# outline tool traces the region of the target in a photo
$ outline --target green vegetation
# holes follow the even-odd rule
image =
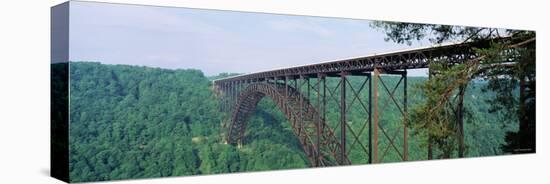
[[[69,178],[69,134],[69,122],[68,118],[69,114],[69,100],[68,96],[69,86],[69,75],[68,77],[69,69],[69,64],[65,62],[66,63],[53,63],[50,68],[51,72],[51,107],[50,116],[51,120],[50,125],[51,125],[50,132],[51,147],[50,158],[52,176],[61,180],[68,182]]]
[[[484,100],[491,104],[490,111],[494,113],[504,113],[508,120],[512,119],[516,121],[519,129],[507,132],[506,142],[502,144],[502,150],[509,153],[536,153],[536,147],[535,115],[536,109],[536,64],[535,60],[536,44],[536,35],[534,31],[479,27],[472,27],[445,25],[387,22],[377,21],[370,25],[387,33],[385,40],[400,43],[412,44],[413,41],[426,40],[436,44],[450,41],[475,42],[487,45],[479,48],[471,47],[472,57],[463,62],[449,65],[445,58],[441,63],[431,62],[430,68],[432,79],[420,86],[426,99],[422,104],[414,107],[409,119],[411,127],[428,139],[430,145],[434,145],[444,152],[439,156],[450,157],[451,152],[457,149],[460,158],[464,156],[466,145],[463,138],[465,131],[463,118],[470,109],[464,105],[464,97],[469,94],[466,90],[471,81],[478,79],[483,79],[489,83],[483,89],[495,93],[494,97]]]
[[[205,174],[269,170],[308,167],[308,162],[285,117],[267,97],[261,101],[249,122],[249,127],[246,132],[246,144],[241,148],[223,144],[220,114],[217,100],[211,89],[211,82],[199,70],[175,70],[119,65],[108,65],[86,62],[71,62],[70,67],[70,113],[70,176],[72,182]],[[486,82],[473,82],[467,87],[468,94],[465,98],[465,104],[470,110],[465,122],[466,144],[466,156],[483,156],[503,154],[499,147],[504,141],[505,132],[518,129],[511,125],[513,120],[506,120],[503,113],[490,113],[491,106],[485,101],[495,96],[493,92],[482,92]],[[399,129],[402,119],[396,106],[389,105],[379,121],[389,130]],[[426,146],[422,136],[415,136],[411,132],[410,145],[410,160],[426,160]],[[427,79],[423,77],[409,77],[409,104],[416,104],[422,102],[424,98],[416,86],[422,84]],[[348,115],[352,129],[359,129],[366,116],[356,101]],[[338,119],[338,111],[335,101],[329,101],[327,119],[334,125]],[[366,158],[356,144],[349,155],[354,163],[366,163]],[[399,161],[398,154],[390,151],[383,162],[392,162]],[[358,90],[362,82],[359,78],[350,77],[351,86]],[[398,81],[397,77],[384,76],[384,81],[389,85],[395,85]],[[385,93],[381,93],[380,103],[390,100]],[[336,87],[337,80],[328,80],[329,87]],[[368,94],[363,91],[360,95],[364,100]],[[389,143],[381,139],[381,148]],[[361,140],[367,143],[367,137],[362,135]],[[398,89],[396,94],[401,94],[403,89]],[[445,150],[435,149],[439,153]]]
[[[220,117],[217,102],[210,88],[211,82],[198,70],[167,70],[163,69],[82,62],[71,62],[70,68],[70,177],[73,182],[139,178],[265,170],[306,167],[307,164],[298,144],[289,130],[282,115],[273,108],[267,108],[273,105],[268,101],[262,101],[251,122],[248,134],[252,141],[242,149],[229,145],[222,144],[220,133]]]

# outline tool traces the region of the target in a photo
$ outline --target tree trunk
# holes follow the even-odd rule
[[[463,125],[464,115],[464,97],[467,86],[467,84],[461,86],[459,92],[456,116],[457,120],[457,132],[459,145],[458,152],[458,157],[463,159],[464,155],[465,146],[464,143],[464,129]]]
[[[428,160],[432,160],[433,158],[432,143],[432,142],[431,138],[428,138]]]
[[[523,145],[527,145],[524,139],[524,135],[529,131],[528,128],[528,121],[526,113],[525,105],[526,101],[526,96],[525,92],[526,84],[525,76],[521,74],[520,78],[519,91],[519,118],[518,116],[519,123],[518,140],[519,144],[517,148],[519,150],[521,150],[521,146]]]

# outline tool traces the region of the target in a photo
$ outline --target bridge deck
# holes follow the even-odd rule
[[[214,83],[218,85],[223,83],[239,81],[241,82],[262,81],[266,79],[280,79],[285,77],[294,78],[301,76],[306,76],[312,78],[316,78],[318,74],[332,75],[345,72],[351,75],[359,75],[364,73],[373,71],[375,66],[382,69],[389,71],[405,69],[409,69],[428,68],[429,62],[436,61],[443,61],[451,63],[455,62],[459,62],[469,57],[467,53],[472,53],[472,47],[485,47],[489,43],[480,43],[469,42],[465,43],[458,43],[442,44],[431,46],[371,55],[367,56],[319,63],[292,67],[251,73],[214,80]]]

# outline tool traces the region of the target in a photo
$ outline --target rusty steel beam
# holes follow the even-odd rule
[[[340,123],[341,137],[340,144],[341,148],[340,149],[341,153],[340,154],[341,160],[344,160],[346,152],[346,123],[347,125],[346,118],[346,77],[347,73],[343,72],[339,75],[341,75],[341,83],[340,90],[341,88],[340,97]]]
[[[428,148],[427,153],[427,158],[428,160],[432,160],[433,158],[433,141],[431,137],[428,137],[427,143],[428,142],[427,150]],[[435,73],[435,72],[430,69],[428,71],[428,80],[430,80]],[[432,123],[430,122],[429,122],[427,123]]]
[[[299,115],[298,123],[299,127],[298,132],[299,130],[299,135],[301,134],[304,128],[303,129],[304,115],[304,98],[299,98],[299,105],[298,109]],[[303,77],[304,76],[299,76],[299,78],[297,79],[295,79],[295,89],[300,93],[305,81]],[[298,86],[298,81],[300,81],[300,83]],[[305,133],[307,133],[306,131]]]
[[[408,160],[408,139],[407,141],[408,134],[408,130],[407,123],[408,125],[407,102],[407,90],[408,92],[407,85],[407,72],[405,69],[404,72],[402,75],[402,77],[404,81],[403,86],[404,84],[403,91],[403,96],[404,94],[403,102],[404,108],[403,106],[404,112],[403,117],[404,115],[404,120],[403,133],[404,131],[403,137],[404,135],[403,142],[403,146],[404,156],[403,160],[406,161]]]
[[[316,142],[316,159],[315,166],[319,166],[320,162],[320,150],[322,131],[321,133],[322,128],[321,126],[322,122],[321,115],[317,115],[316,121],[316,129],[317,133]],[[321,89],[320,89],[322,79],[324,82],[324,76],[321,76],[321,74],[318,74],[317,79],[316,91],[317,95],[317,110],[323,113],[321,110]]]
[[[322,111],[320,111],[322,115],[322,121],[326,121],[326,113],[327,115],[326,108],[326,102],[327,104],[326,97],[326,88],[327,90],[326,81],[326,76],[323,76],[322,80],[323,84],[323,88],[322,103]],[[321,127],[321,135],[325,136],[328,132],[326,133],[324,132],[325,128],[330,128],[329,126],[322,122]]]
[[[284,99],[282,99],[286,102],[288,98],[288,91],[289,86],[288,81],[289,83],[288,78],[288,76],[284,76],[284,84],[285,88],[284,95]],[[288,112],[288,106],[285,105],[285,108],[283,110],[286,115]]]
[[[379,69],[375,67],[374,71],[373,82],[374,82],[373,87],[374,95],[373,106],[374,104],[373,121],[373,127],[372,125],[373,131],[373,140],[372,145],[373,143],[372,150],[373,158],[372,163],[378,163],[378,135],[379,119],[378,112],[379,114],[378,103],[378,95],[379,97],[378,88],[378,82],[380,75]]]
[[[370,164],[373,163],[373,152],[372,131],[373,126],[372,123],[372,114],[373,116],[372,109],[372,103],[373,105],[372,98],[372,82],[373,78],[371,74],[369,72],[368,78],[369,76],[369,102],[368,109],[369,117],[368,121],[369,130],[368,135],[369,145],[368,149],[369,149],[368,159],[368,163]]]

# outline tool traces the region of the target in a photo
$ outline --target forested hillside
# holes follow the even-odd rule
[[[204,174],[306,167],[306,163],[296,141],[289,130],[285,129],[281,116],[271,108],[259,108],[251,123],[251,136],[258,138],[243,149],[237,150],[234,146],[224,145],[220,138],[220,113],[210,87],[211,82],[198,70],[173,70],[82,62],[71,62],[70,67],[70,112],[70,172],[71,181],[85,181]],[[270,105],[263,102],[260,106]]]
[[[88,62],[71,62],[70,67],[70,172],[71,181],[86,181],[205,174],[307,167],[308,163],[284,116],[267,97],[263,99],[250,120],[246,145],[240,148],[222,143],[221,116],[216,99],[211,89],[211,81],[199,70],[175,70],[119,65],[106,65]],[[465,100],[468,111],[465,127],[467,146],[467,156],[481,156],[503,154],[499,147],[504,141],[504,132],[517,128],[509,125],[514,119],[504,119],[502,115],[488,113],[489,105],[484,101],[492,97],[491,93],[481,92],[483,82],[477,82],[470,86]],[[411,160],[426,160],[426,151],[422,138],[411,138],[409,151]],[[396,108],[389,106],[385,116],[381,120],[388,128],[397,127],[401,120]],[[422,83],[424,77],[409,78],[409,90],[410,105],[423,99],[414,90],[415,84]],[[351,110],[350,120],[365,118],[363,113],[357,110]],[[329,119],[335,119],[337,110],[329,106]],[[351,153],[350,158],[364,162],[365,158]],[[388,83],[396,83],[398,79],[394,77],[384,77]],[[390,154],[385,160],[389,161],[397,161],[397,157]],[[387,100],[388,96],[381,96],[381,100]],[[355,84],[362,81],[350,81]],[[330,85],[337,85],[329,81]]]

